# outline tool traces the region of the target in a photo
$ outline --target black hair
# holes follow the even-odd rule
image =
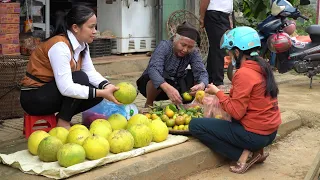
[[[75,24],[79,26],[80,27],[94,15],[95,15],[95,12],[91,8],[81,5],[76,5],[78,6],[73,6],[66,14],[64,13],[60,13],[56,20],[56,25],[55,29],[53,33],[47,40],[57,35],[65,35],[68,39],[72,47],[70,40],[67,35],[67,30],[71,30],[73,24]],[[86,47],[81,53],[81,55],[85,55],[84,54],[87,49]]]
[[[271,67],[267,61],[265,60],[260,56],[257,53],[259,49],[260,48],[253,48],[249,50],[242,51],[238,49],[240,53],[238,59],[241,59],[243,55],[250,56],[245,60],[252,60],[257,62],[261,68],[263,75],[265,79],[266,87],[265,96],[269,96],[269,95],[273,98],[277,98],[277,96],[279,92],[278,86],[275,80],[275,79],[272,68]],[[257,54],[252,54],[255,53]]]

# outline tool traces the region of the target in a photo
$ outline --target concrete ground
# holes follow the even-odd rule
[[[190,137],[190,140],[182,144],[134,158],[129,159],[94,169],[88,172],[71,178],[72,179],[173,179],[177,179],[205,169],[218,167],[225,163],[224,159],[211,151],[196,140]],[[279,137],[283,137],[303,124],[312,124],[314,119],[319,117],[320,97],[320,91],[319,76],[314,81],[314,89],[309,89],[308,84],[309,80],[307,77],[290,73],[282,75],[276,73],[276,79],[279,84],[280,89],[279,102],[282,113],[283,123],[279,130]],[[135,81],[146,67],[149,58],[143,55],[138,56],[130,56],[118,58],[115,55],[114,59],[99,59],[95,60],[95,66],[100,73],[104,75],[108,75],[108,79],[115,84],[122,81],[127,81],[135,84]],[[22,135],[23,121],[22,117],[17,119],[4,120],[0,128],[0,153],[12,153],[26,148],[26,141]],[[45,177],[28,175],[24,174],[18,170],[4,165],[0,165],[0,173],[1,179],[45,179]],[[139,108],[143,107],[145,98],[140,95],[136,99],[135,103]],[[81,114],[74,116],[72,122],[77,123],[81,123]],[[225,83],[230,83],[227,79]]]

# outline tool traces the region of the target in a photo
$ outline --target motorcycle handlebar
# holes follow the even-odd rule
[[[310,19],[300,14],[299,17],[308,21]]]

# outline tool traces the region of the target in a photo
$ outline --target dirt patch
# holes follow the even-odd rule
[[[190,176],[184,179],[191,180],[207,180],[211,179],[220,180],[242,180],[273,179],[300,180],[304,178],[308,171],[317,153],[320,148],[320,128],[317,127],[311,128],[305,126],[288,135],[287,137],[277,142],[270,146],[269,150],[270,154],[269,158],[263,164],[255,165],[247,172],[244,174],[236,174],[229,172],[229,166],[225,165],[216,169],[207,170],[194,175]]]

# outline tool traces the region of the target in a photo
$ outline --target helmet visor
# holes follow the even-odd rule
[[[231,30],[227,30],[223,35],[221,38],[220,43],[220,49],[230,49],[228,42],[228,36],[227,35],[230,31]]]

